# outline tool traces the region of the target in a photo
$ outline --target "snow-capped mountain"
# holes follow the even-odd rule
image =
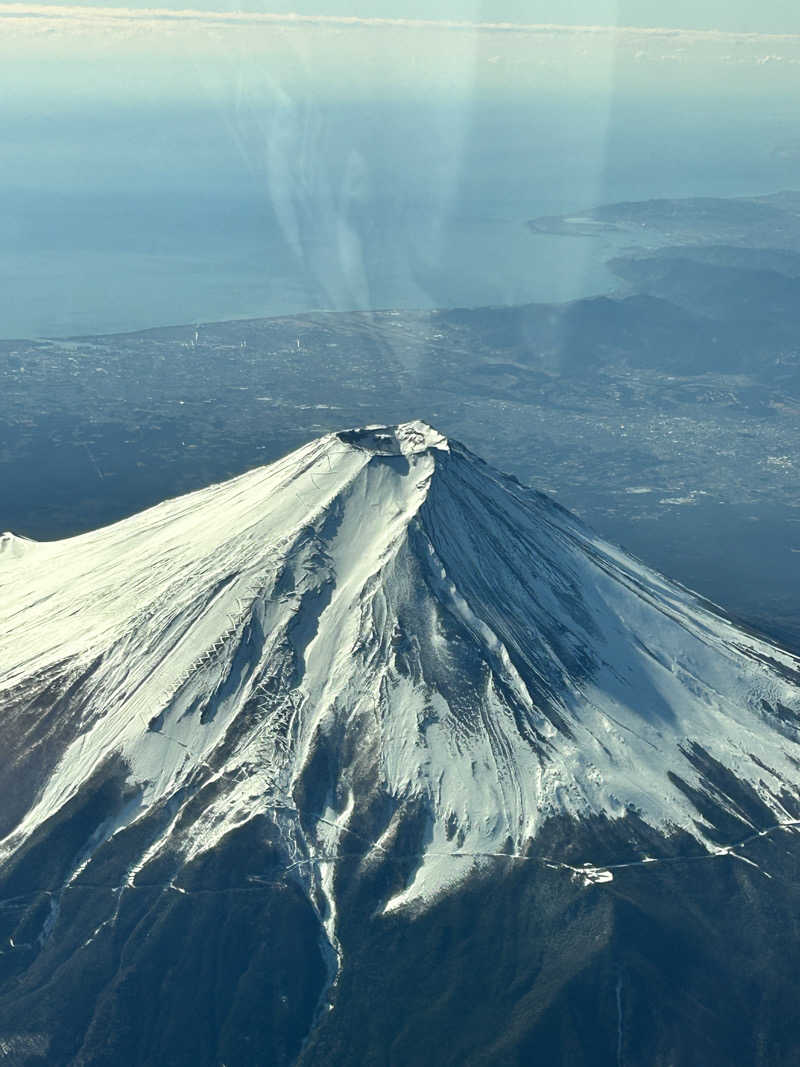
[[[557,822],[648,827],[654,840],[691,842],[696,857],[732,852],[738,839],[793,826],[800,815],[800,662],[735,626],[718,611],[605,542],[551,500],[505,476],[422,422],[328,434],[272,465],[164,504],[109,527],[57,543],[36,543],[7,534],[0,539],[0,787],[4,792],[0,876],[21,895],[46,895],[44,912],[26,911],[28,947],[57,944],[70,900],[90,886],[110,893],[93,918],[81,948],[115,937],[126,895],[147,886],[179,897],[213,889],[196,878],[236,835],[269,825],[269,864],[248,873],[238,890],[292,883],[312,910],[327,945],[328,988],[344,966],[338,926],[351,896],[338,871],[358,861],[348,884],[370,884],[370,909],[388,922],[395,913],[421,914],[470,878],[534,859],[587,884],[611,880],[617,865],[656,865],[669,854],[639,844],[626,856],[541,852],[540,833]],[[18,957],[18,933],[6,954]]]

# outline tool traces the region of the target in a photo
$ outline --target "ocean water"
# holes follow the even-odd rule
[[[288,247],[278,224],[262,224],[255,232],[204,246],[166,245],[145,252],[129,245],[123,229],[114,248],[24,249],[0,253],[0,337],[52,337],[133,330],[154,326],[266,316],[293,315],[316,309],[346,310],[500,305],[534,301],[559,301],[612,290],[617,283],[605,266],[599,242],[531,234],[523,217],[514,220],[465,217],[448,222],[435,260],[423,259],[425,236],[400,225],[388,226],[384,238],[396,254],[382,254],[379,248],[360,246],[365,262],[354,282],[346,265],[338,265],[343,252],[334,242],[303,242],[301,259]]]
[[[511,98],[485,106],[452,98],[421,107],[419,101],[314,103],[313,109],[247,111],[185,105],[134,111],[0,118],[0,134],[13,149],[12,165],[0,175],[0,337],[67,336],[244,317],[298,314],[313,309],[423,308],[561,301],[614,290],[617,282],[604,265],[614,248],[607,238],[568,238],[533,234],[525,223],[535,216],[582,210],[597,203],[662,196],[757,194],[800,185],[800,153],[781,150],[798,139],[794,112],[732,114],[722,102],[701,112],[676,108],[667,94],[643,107],[630,102]]]

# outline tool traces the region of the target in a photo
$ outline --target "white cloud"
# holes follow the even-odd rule
[[[160,9],[12,3],[0,4],[0,24],[28,24],[31,29],[75,25],[109,26],[128,24],[135,26],[166,25],[173,23],[201,26],[264,26],[352,28],[366,27],[373,28],[446,31],[525,37],[571,38],[585,36],[624,39],[717,43],[800,45],[800,34],[735,33],[727,31],[604,25],[525,24],[502,22],[474,22],[353,16],[307,15],[275,13]]]
[[[75,4],[5,3],[0,0],[0,54],[6,58],[27,57],[40,63],[40,48],[61,49],[59,60],[80,62],[79,55],[120,61],[128,50],[152,61],[159,54],[181,63],[208,64],[208,78],[227,61],[239,71],[245,55],[273,69],[278,80],[292,79],[307,68],[324,80],[362,80],[397,85],[472,85],[476,77],[495,85],[539,84],[560,74],[574,84],[609,84],[625,66],[646,81],[648,72],[680,67],[684,80],[716,71],[748,67],[762,79],[791,78],[800,62],[800,34],[782,35],[705,30],[599,25],[520,24],[500,22],[469,22],[345,16],[81,6]]]

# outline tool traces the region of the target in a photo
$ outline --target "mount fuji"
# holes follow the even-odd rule
[[[800,1030],[786,1021],[794,1000],[787,951],[800,940],[796,831],[800,823],[800,660],[727,620],[723,612],[604,541],[549,498],[503,475],[423,422],[330,433],[275,463],[76,538],[44,544],[5,534],[0,543],[0,1064],[529,1063],[599,1064],[790,1063]]]

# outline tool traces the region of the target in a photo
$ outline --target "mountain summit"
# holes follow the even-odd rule
[[[105,890],[82,944],[114,943],[127,895],[147,886],[177,896],[220,889],[202,880],[233,840],[247,837],[249,866],[234,890],[293,884],[322,934],[328,987],[343,968],[338,921],[359,885],[368,887],[371,912],[419,914],[474,874],[537,858],[586,884],[611,880],[615,864],[655,864],[689,844],[697,856],[730,852],[734,839],[791,825],[800,817],[800,664],[793,657],[738,629],[717,610],[604,541],[550,499],[501,474],[423,422],[329,433],[270,466],[166,503],[109,527],[53,544],[4,536],[0,543],[0,688],[3,796],[0,885],[30,901],[25,938],[36,954],[57,943],[69,904],[88,887]],[[625,856],[553,852],[553,826],[625,827]],[[591,847],[612,847],[602,833]]]

